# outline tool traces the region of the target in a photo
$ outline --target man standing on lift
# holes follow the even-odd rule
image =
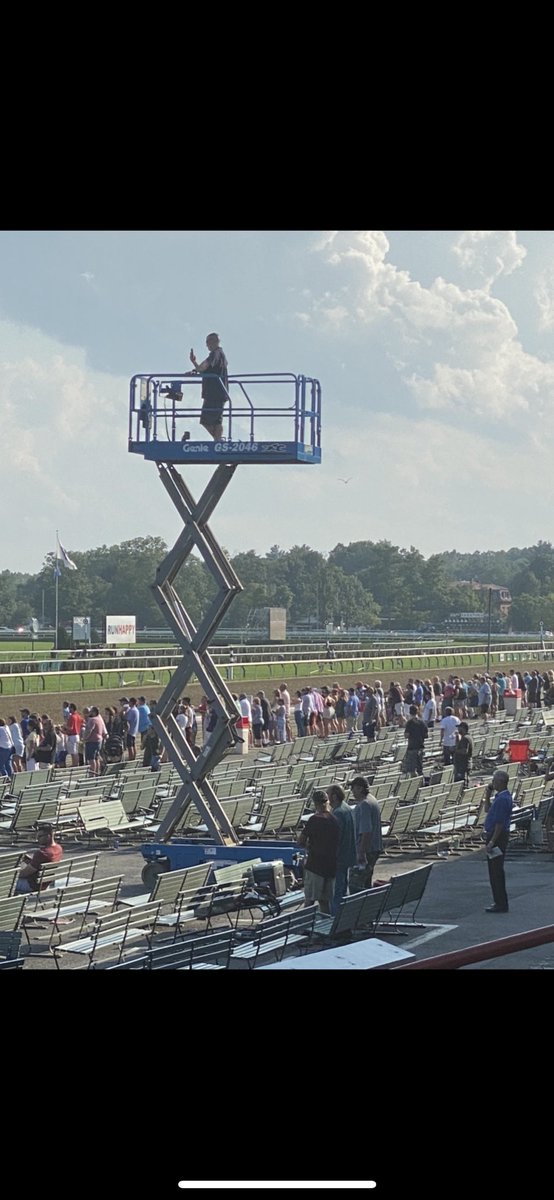
[[[200,417],[200,424],[204,426],[215,440],[221,440],[223,431],[223,409],[228,396],[228,364],[217,333],[210,333],[205,340],[209,352],[207,358],[199,364],[192,348],[189,356],[196,372],[207,375],[202,384],[202,393],[203,405]]]

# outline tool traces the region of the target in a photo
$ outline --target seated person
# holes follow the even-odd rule
[[[48,862],[58,862],[63,857],[63,849],[61,845],[55,842],[52,824],[39,825],[37,836],[39,847],[33,854],[23,854],[24,865],[21,869],[15,891],[17,895],[30,893],[38,891],[38,876],[41,866]]]

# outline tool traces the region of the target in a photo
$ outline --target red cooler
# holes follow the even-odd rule
[[[504,709],[507,715],[515,715],[521,708],[521,689],[506,689],[504,693]]]
[[[510,762],[527,762],[529,757],[530,739],[519,739],[517,740],[509,740],[508,745],[508,753]]]

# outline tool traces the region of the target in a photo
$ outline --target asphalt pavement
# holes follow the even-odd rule
[[[492,902],[485,853],[481,848],[449,854],[445,859],[432,852],[404,851],[400,854],[380,857],[375,870],[374,881],[387,881],[391,876],[431,862],[433,866],[426,889],[412,925],[408,917],[400,932],[391,934],[379,928],[378,938],[411,951],[418,960],[425,959],[554,923],[554,854],[544,850],[521,849],[515,846],[508,849],[506,861],[506,876],[510,910],[507,914],[489,914],[484,910]],[[120,846],[115,849],[101,849],[96,878],[122,874],[121,896],[131,896],[146,891],[140,875],[145,862],[138,846]],[[473,965],[463,970],[554,968],[554,945],[548,945]],[[56,969],[51,956],[27,953],[25,969]],[[67,856],[86,852],[85,848],[77,849],[69,842],[64,850]]]

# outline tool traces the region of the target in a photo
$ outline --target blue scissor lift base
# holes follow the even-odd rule
[[[218,867],[258,858],[265,862],[282,859],[285,865],[292,868],[298,851],[298,845],[276,839],[244,841],[236,845],[221,845],[210,839],[178,839],[165,843],[146,843],[141,846],[141,853],[147,862],[158,861],[163,858],[169,861],[169,870],[181,869],[200,864],[208,860],[215,860]]]
[[[146,863],[141,876],[145,885],[152,887],[157,874],[192,867],[210,861],[214,861],[216,869],[259,858],[264,862],[283,861],[285,867],[291,871],[298,885],[302,877],[298,861],[298,845],[276,839],[244,841],[235,845],[222,845],[211,839],[195,839],[177,838],[167,842],[142,844],[141,851]],[[213,882],[212,874],[209,879]]]

